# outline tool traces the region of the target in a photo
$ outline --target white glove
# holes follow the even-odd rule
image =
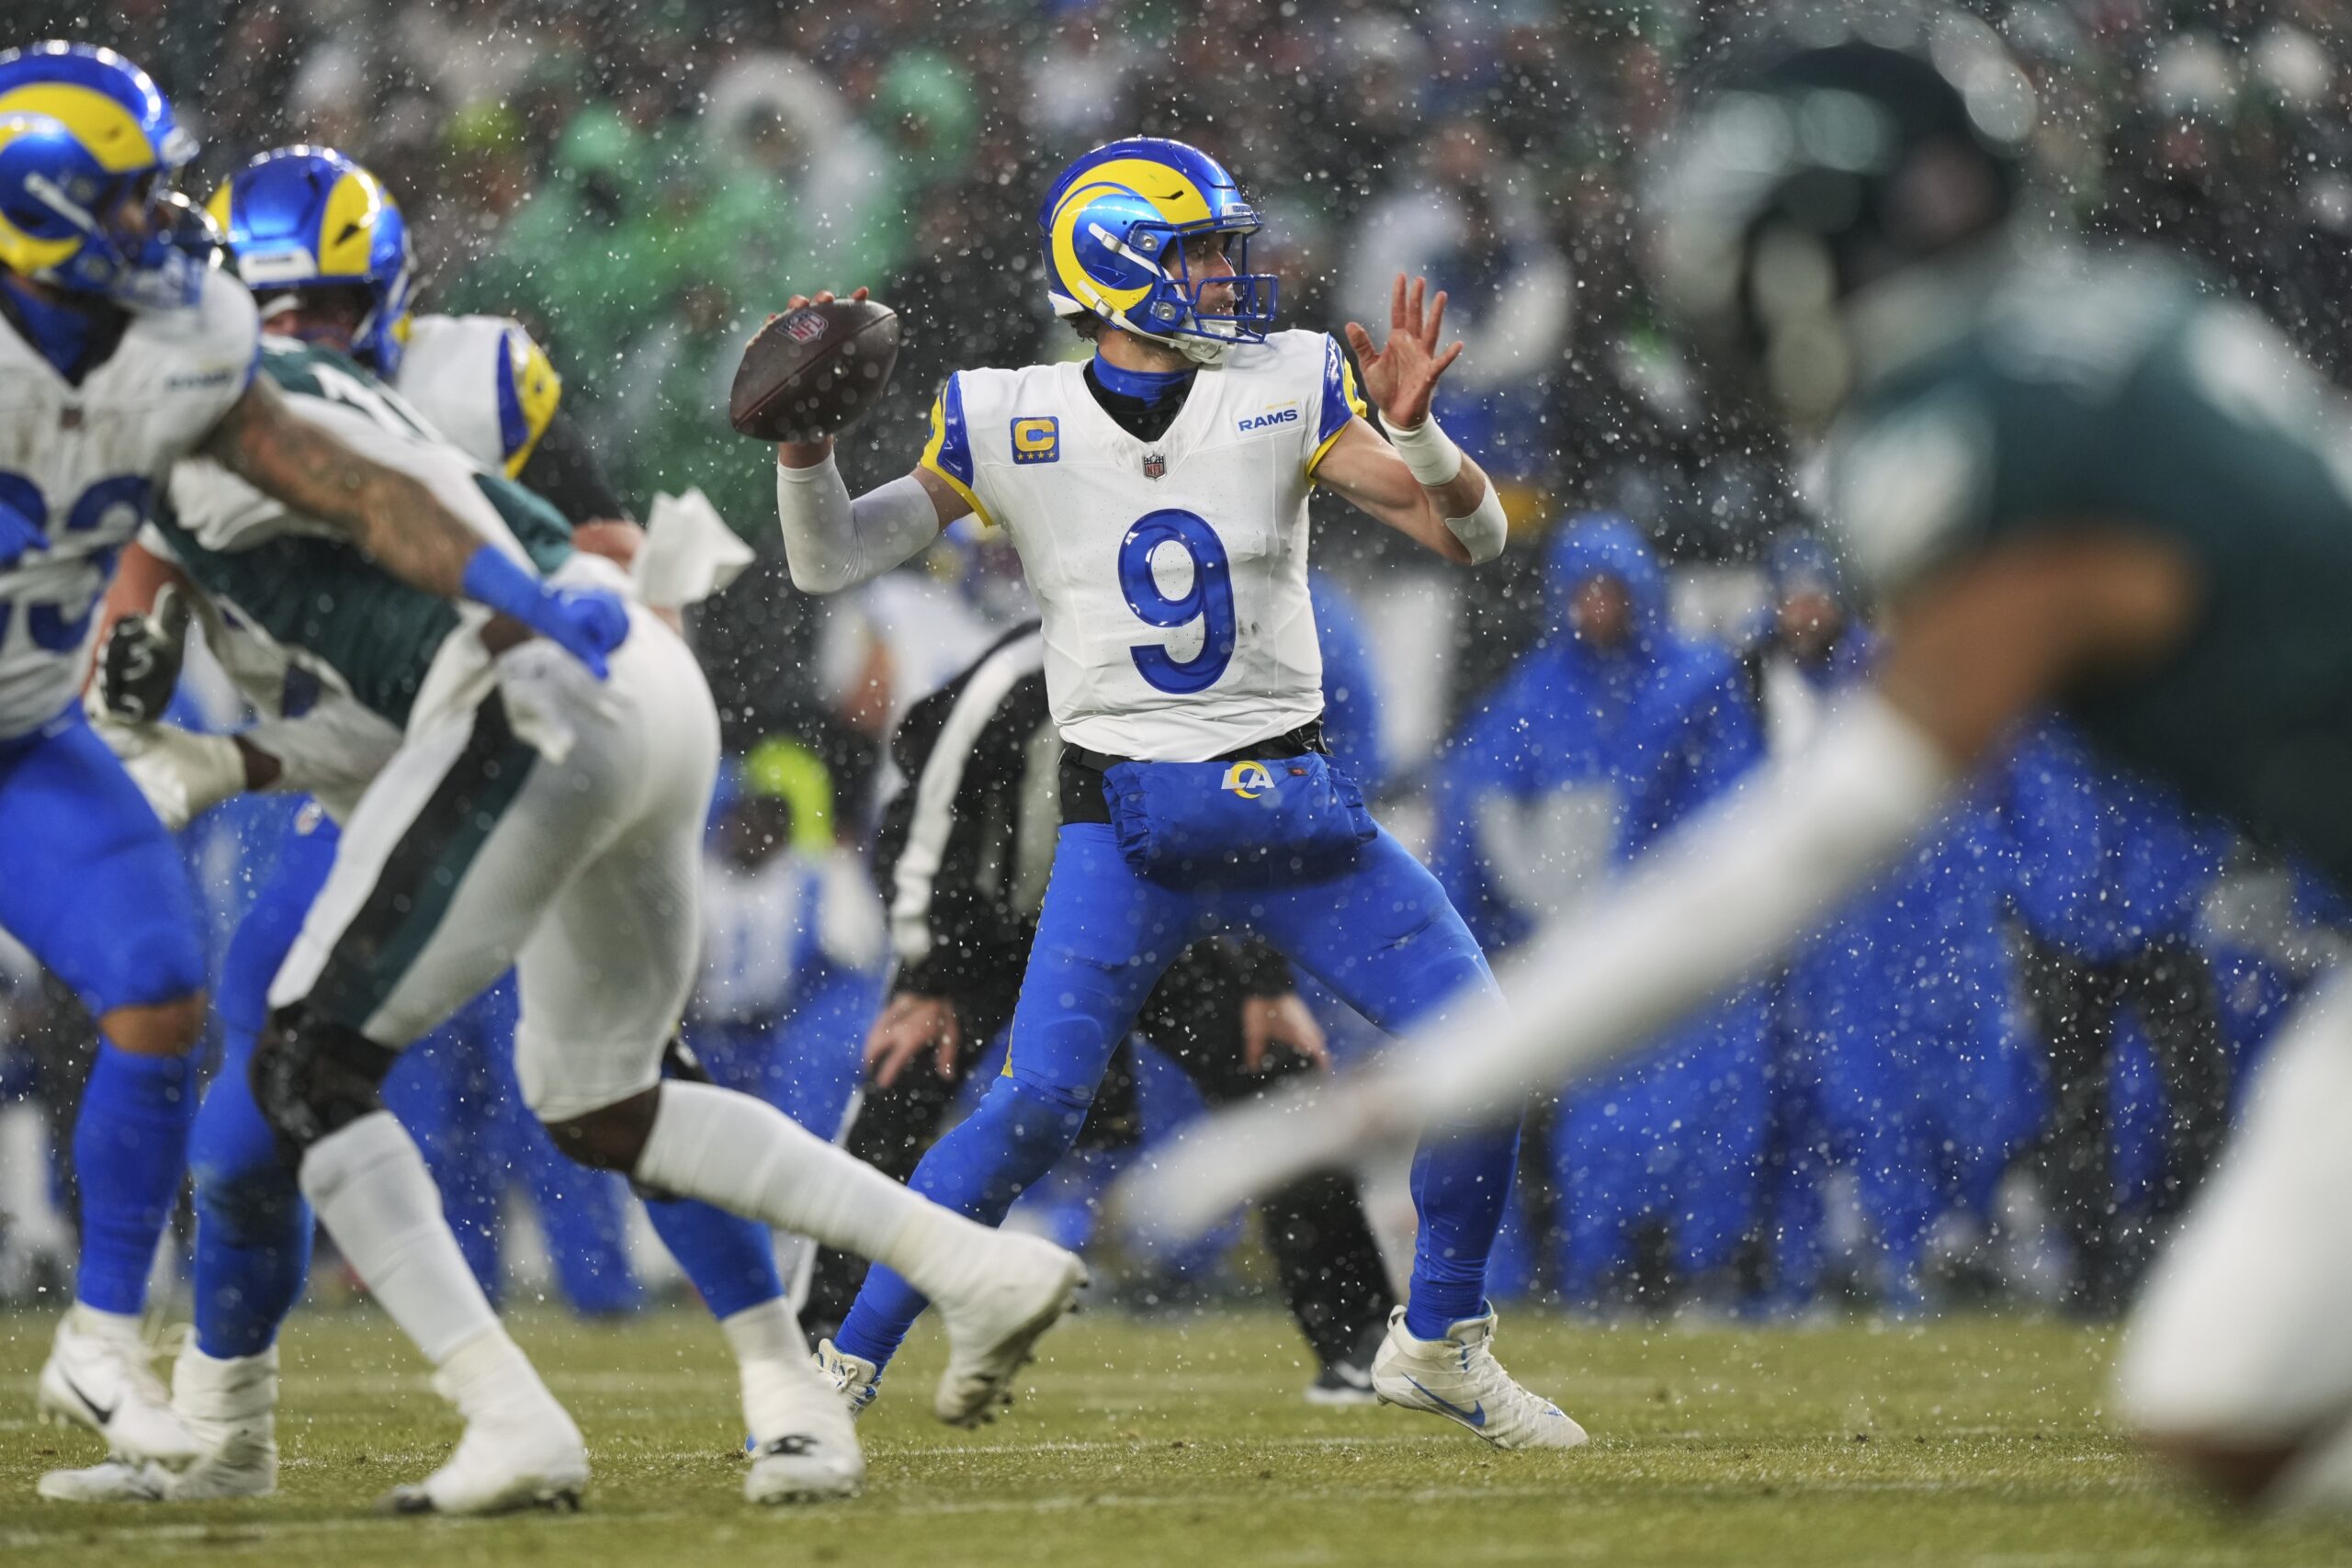
[[[206,809],[246,789],[245,761],[234,739],[229,736],[202,734],[169,725],[130,726],[111,719],[99,719],[93,726],[111,748],[164,826],[175,832]]]

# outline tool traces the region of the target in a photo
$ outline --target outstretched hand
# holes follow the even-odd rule
[[[1425,303],[1427,278],[1397,274],[1393,289],[1390,335],[1385,346],[1376,349],[1367,330],[1351,320],[1344,330],[1363,371],[1364,389],[1392,427],[1412,428],[1427,418],[1437,381],[1462,353],[1464,345],[1458,339],[1440,354],[1438,347],[1447,297],[1442,290]]]

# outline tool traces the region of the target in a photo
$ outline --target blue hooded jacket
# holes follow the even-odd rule
[[[1672,626],[1665,575],[1632,525],[1614,514],[1590,514],[1556,530],[1545,551],[1544,581],[1553,605],[1552,628],[1476,706],[1439,761],[1439,824],[1431,867],[1483,944],[1494,952],[1525,939],[1544,911],[1531,901],[1547,877],[1570,897],[1594,871],[1623,865],[1702,804],[1722,793],[1764,755],[1760,727],[1736,661],[1727,649],[1681,635]],[[1623,584],[1633,607],[1634,634],[1623,647],[1600,650],[1577,638],[1567,623],[1567,607],[1582,583],[1600,575]],[[1536,823],[1516,842],[1495,841],[1516,814]]]

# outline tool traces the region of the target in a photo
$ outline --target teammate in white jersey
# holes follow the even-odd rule
[[[1318,483],[1453,561],[1480,563],[1501,551],[1506,522],[1490,483],[1429,418],[1430,392],[1461,347],[1439,350],[1444,299],[1399,276],[1386,345],[1351,323],[1347,333],[1395,445],[1366,420],[1340,344],[1317,332],[1273,332],[1275,279],[1247,272],[1247,241],[1261,220],[1215,159],[1176,141],[1136,138],[1095,149],[1061,175],[1038,213],[1053,305],[1098,344],[1088,364],[959,372],[943,389],[916,471],[853,502],[823,441],[779,448],[778,503],[794,581],[813,592],[845,588],[901,562],[968,512],[1009,531],[1041,607],[1049,707],[1064,742],[1063,828],[1001,1077],[974,1116],[933,1148],[911,1180],[916,1190],[990,1224],[1069,1146],[1109,1057],[1167,964],[1200,933],[1227,926],[1257,930],[1383,1028],[1399,1031],[1494,994],[1485,958],[1430,874],[1372,821],[1354,785],[1329,768],[1319,733],[1321,666],[1306,578],[1309,488]],[[1573,1448],[1583,1429],[1511,1380],[1493,1357],[1484,1269],[1504,1211],[1518,1146],[1516,1132],[1430,1137],[1414,1166],[1420,1229],[1410,1294],[1375,1359],[1374,1388],[1383,1400],[1447,1417],[1501,1448]],[[854,1404],[864,1404],[923,1302],[909,1281],[877,1269],[820,1359]]]
[[[78,694],[92,613],[117,552],[143,520],[176,461],[203,451],[266,492],[307,503],[324,531],[353,542],[391,572],[439,594],[492,594],[522,622],[582,656],[597,658],[620,623],[610,600],[562,597],[503,557],[469,573],[482,541],[428,491],[329,438],[292,424],[275,389],[254,378],[258,335],[251,296],[208,266],[200,225],[181,226],[165,197],[171,177],[195,149],[148,76],[111,51],[52,42],[0,54],[0,921],[82,996],[103,1034],[76,1129],[84,1231],[76,1297],[39,1382],[43,1414],[90,1427],[125,1455],[185,1464],[198,1448],[171,1410],[138,1332],[146,1275],[181,1179],[195,1100],[187,1054],[203,1020],[203,961],[195,898],[170,838],[79,713]]]
[[[319,807],[299,813],[223,959],[218,997],[224,1056],[196,1118],[189,1161],[196,1185],[195,1329],[175,1366],[173,1407],[204,1450],[181,1470],[120,1461],[45,1474],[40,1491],[58,1500],[166,1502],[269,1495],[276,1488],[277,1337],[307,1280],[312,1218],[250,1086],[251,1063],[268,1023],[267,991],[328,876],[345,820],[401,741],[401,728],[353,693],[423,682],[372,679],[359,669],[405,643],[401,625],[443,615],[436,601],[350,580],[336,590],[337,617],[361,617],[373,629],[366,647],[311,635],[282,643],[251,606],[232,617],[198,592],[207,643],[263,719],[234,736],[201,735],[156,723],[175,685],[181,644],[155,606],[190,591],[164,537],[131,546],[107,595],[94,706],[160,816],[175,822],[247,786],[314,793]],[[233,269],[254,287],[271,337],[264,369],[295,400],[334,395],[409,428],[428,424],[483,468],[479,486],[513,517],[533,516],[497,469],[551,479],[574,546],[627,563],[641,543],[583,449],[550,470],[547,444],[564,441],[552,368],[518,325],[492,317],[427,318],[401,332],[412,264],[399,204],[367,170],[332,149],[296,147],[260,155],[236,173],[207,207],[224,230]],[[710,1307],[740,1364],[745,1423],[754,1438],[743,1485],[752,1501],[775,1503],[842,1495],[860,1484],[864,1462],[848,1416],[808,1361],[764,1224],[695,1201],[646,1192],[653,1225]],[[184,473],[168,530],[211,537],[251,519],[223,487]],[[400,374],[397,391],[371,375],[389,359]],[[539,514],[533,532],[550,544],[558,529]],[[519,428],[502,410],[528,410]],[[698,1077],[683,1056],[672,1071]]]

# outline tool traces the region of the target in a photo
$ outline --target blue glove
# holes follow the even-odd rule
[[[49,542],[44,533],[20,511],[5,501],[0,501],[0,570],[11,569],[27,552],[48,548]]]
[[[462,592],[469,598],[513,617],[567,650],[601,681],[609,674],[605,657],[624,642],[630,629],[624,604],[618,596],[605,590],[556,588],[487,543],[469,559],[461,582]]]

